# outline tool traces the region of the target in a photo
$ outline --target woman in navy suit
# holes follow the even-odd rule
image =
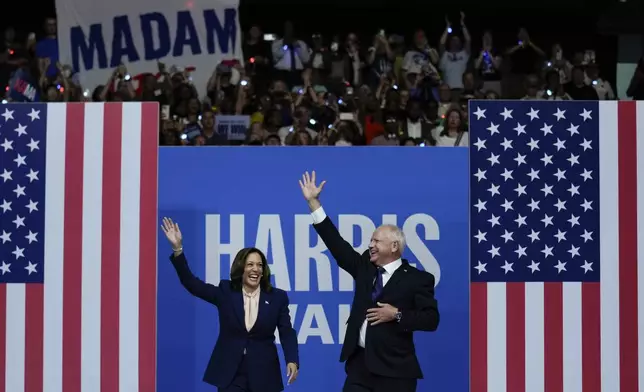
[[[277,349],[274,340],[274,331],[278,329],[287,365],[287,375],[289,385],[297,378],[299,370],[299,357],[296,333],[292,326],[288,307],[289,301],[285,291],[272,287],[270,281],[270,271],[265,255],[257,248],[244,248],[238,252],[231,266],[230,280],[221,280],[219,285],[208,284],[193,275],[189,268],[182,246],[182,236],[178,224],[164,217],[162,229],[173,249],[173,253],[170,258],[182,284],[191,294],[217,306],[219,314],[219,335],[203,379],[207,383],[216,386],[219,392],[278,392],[284,389]]]

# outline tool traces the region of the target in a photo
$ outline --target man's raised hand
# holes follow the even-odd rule
[[[326,182],[327,181],[322,181],[318,187],[316,184],[316,174],[314,170],[309,176],[309,172],[305,172],[299,182],[304,198],[309,202],[318,198]]]

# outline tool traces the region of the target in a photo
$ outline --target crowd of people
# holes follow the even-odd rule
[[[24,45],[17,41],[15,31],[7,28],[4,39],[4,50],[0,56],[0,80],[7,80],[7,101],[14,99],[11,79],[21,72],[38,75],[31,97],[41,101],[158,101],[160,105],[159,145],[268,145],[333,145],[468,146],[467,105],[470,99],[575,100],[597,100],[616,99],[613,86],[600,75],[595,52],[591,49],[568,54],[559,44],[544,48],[532,39],[525,29],[519,29],[514,46],[507,48],[496,47],[491,31],[473,38],[468,30],[466,15],[461,13],[459,21],[445,19],[445,31],[435,42],[418,29],[411,39],[383,30],[377,31],[368,42],[360,42],[355,34],[327,37],[315,33],[308,40],[297,36],[290,22],[286,22],[282,35],[264,34],[259,26],[252,27],[244,37],[243,59],[230,59],[216,64],[203,94],[197,92],[203,88],[192,85],[189,67],[158,63],[158,68],[143,76],[136,87],[125,66],[119,66],[106,76],[105,84],[84,90],[72,68],[58,62],[55,19],[48,19],[45,25],[46,37],[38,43],[30,33]],[[217,127],[218,120],[230,115],[246,117],[247,132],[233,141]],[[644,65],[640,64],[626,94],[644,100]]]

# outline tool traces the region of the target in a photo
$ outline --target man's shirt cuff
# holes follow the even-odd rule
[[[327,216],[323,208],[324,207],[319,207],[319,208],[312,212],[311,214],[313,221],[314,224],[318,224],[322,222]]]

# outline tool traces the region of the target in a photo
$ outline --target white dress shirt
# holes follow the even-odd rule
[[[385,271],[382,276],[383,282],[383,287],[385,286],[394,273],[402,264],[402,260],[400,258],[382,267],[386,270]],[[368,324],[366,317],[360,329],[359,338],[358,343],[360,347],[365,348],[366,336]],[[313,220],[314,224],[318,224],[322,222],[327,216],[323,208],[321,207],[311,213]]]
[[[407,132],[409,137],[411,138],[418,139],[422,137],[422,124],[420,120],[413,122],[409,119],[407,119]]]

